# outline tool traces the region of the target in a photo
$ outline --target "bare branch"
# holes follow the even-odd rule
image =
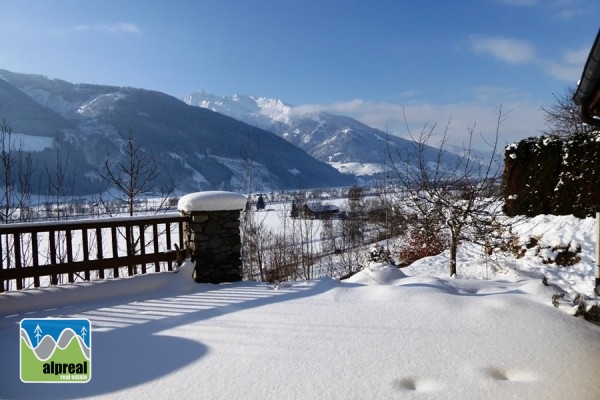
[[[110,185],[116,187],[118,194],[110,194],[116,199],[128,203],[129,215],[133,215],[135,200],[140,194],[152,187],[159,176],[159,171],[157,162],[153,154],[147,154],[140,145],[135,142],[133,135],[133,128],[129,126],[127,137],[121,135],[125,146],[124,154],[121,160],[116,162],[112,162],[110,152],[104,160],[102,170],[95,169],[99,176]],[[172,188],[167,192],[171,193],[174,189],[174,182]]]

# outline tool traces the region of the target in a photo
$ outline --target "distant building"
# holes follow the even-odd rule
[[[338,214],[340,210],[337,206],[331,205],[326,205],[316,204],[305,204],[303,208],[305,218],[318,219],[328,219],[332,218]]]

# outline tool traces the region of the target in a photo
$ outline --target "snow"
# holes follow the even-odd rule
[[[126,97],[127,95],[121,92],[117,91],[112,93],[103,94],[96,97],[90,101],[80,106],[77,111],[79,114],[89,116],[96,117],[101,113],[107,110],[111,111],[114,110],[114,104],[118,101]]]
[[[54,138],[52,137],[41,136],[31,135],[20,133],[12,133],[10,137],[10,144],[9,142],[8,135],[5,139],[5,147],[8,148],[13,147],[20,150],[27,152],[39,152],[45,149],[54,147]]]
[[[579,293],[592,294],[595,265],[595,218],[590,217],[583,219],[576,218],[571,215],[566,216],[539,215],[531,218],[516,217],[512,225],[513,234],[518,238],[518,244],[525,253],[520,258],[508,253],[499,253],[493,258],[483,259],[481,249],[471,245],[461,245],[457,257],[459,277],[471,279],[488,279],[518,281],[525,279],[539,279],[545,278],[559,286],[572,297]],[[419,260],[403,270],[407,275],[446,277],[448,269],[448,253],[446,252],[438,256]],[[580,246],[580,262],[568,267],[559,267],[553,263],[544,263],[549,259],[554,259],[558,247],[573,250]],[[530,238],[536,238],[537,245],[528,249],[526,245]]]
[[[272,128],[273,122],[282,122],[286,124],[290,122],[290,110],[293,108],[280,100],[263,97],[258,97],[234,94],[233,96],[218,96],[206,93],[205,91],[199,90],[183,98],[184,102],[189,105],[194,105],[227,115],[250,124],[257,127],[268,130]]]
[[[201,186],[204,184],[209,184],[208,180],[199,172],[189,165],[182,157],[175,153],[170,152],[167,154],[173,158],[179,160],[182,164],[183,168],[191,171],[192,175],[190,179],[199,186]],[[197,154],[201,158],[205,156]]]
[[[247,200],[246,197],[240,194],[226,191],[207,191],[188,194],[180,198],[178,205],[178,210],[186,212],[199,211],[239,210],[244,209]]]
[[[383,171],[382,164],[372,163],[346,162],[328,162],[332,167],[343,173],[348,173],[353,174],[358,176],[373,175],[379,173]]]
[[[590,264],[594,245],[592,219],[541,216],[523,221],[517,228],[520,242],[525,243],[530,236],[538,236],[540,246],[568,243],[581,246],[581,265],[560,268],[542,263],[539,254],[532,252],[519,259],[507,258],[491,268],[468,246],[461,246],[458,258],[458,279],[447,279],[447,253],[427,258],[401,270],[383,263],[373,263],[343,282],[327,278],[274,285],[258,282],[242,282],[216,285],[195,283],[191,277],[193,264],[187,260],[177,273],[163,273],[0,294],[0,398],[98,398],[317,399],[416,398],[439,399],[598,399],[600,395],[600,327],[570,314],[569,294],[584,288],[588,296],[593,274]],[[23,318],[63,317],[86,318],[92,322],[92,380],[84,384],[23,384],[19,379],[19,321]],[[557,309],[551,305],[551,296],[564,290],[568,294]],[[549,286],[542,285],[541,276],[547,276]]]
[[[243,179],[247,174],[248,166],[245,160],[216,156],[211,154],[211,157],[226,167],[234,173],[229,182],[229,187],[247,187],[247,182]],[[273,174],[266,168],[264,164],[253,160],[254,180],[256,187],[267,186],[273,182]]]

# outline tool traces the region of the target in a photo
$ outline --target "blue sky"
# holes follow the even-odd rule
[[[76,83],[96,83],[158,90],[180,98],[200,88],[217,95],[243,94],[277,98],[307,110],[322,110],[352,116],[370,125],[403,136],[407,135],[403,114],[414,132],[429,121],[444,126],[451,120],[448,136],[457,145],[466,140],[468,127],[475,125],[475,133],[493,134],[498,106],[511,113],[500,128],[500,144],[535,135],[545,128],[542,106],[551,106],[554,94],[560,95],[577,81],[599,27],[600,2],[585,0],[375,0],[248,0],[177,1],[143,0],[121,1],[53,0],[0,0],[0,68],[26,73],[35,73]]]

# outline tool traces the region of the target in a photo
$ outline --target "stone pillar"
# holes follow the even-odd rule
[[[246,206],[246,197],[236,193],[220,191],[195,192],[184,196],[178,201],[178,209],[181,214],[189,218],[185,226],[185,241],[192,260],[196,263],[193,277],[196,282],[209,283],[234,282],[242,280],[241,243],[240,226],[240,213]]]

